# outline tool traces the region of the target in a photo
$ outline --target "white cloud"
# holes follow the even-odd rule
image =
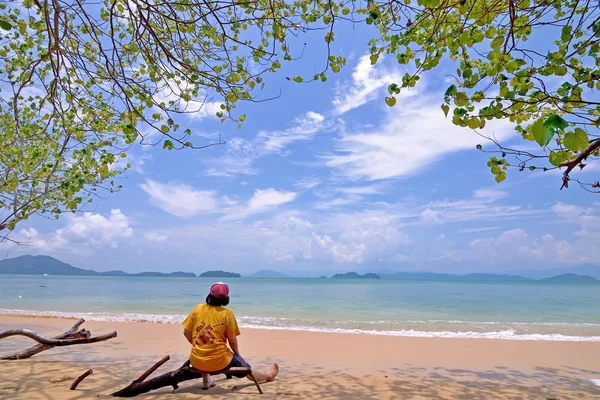
[[[276,131],[260,131],[254,139],[246,139],[237,137],[228,141],[222,156],[210,160],[210,165],[206,173],[209,176],[217,176],[230,177],[238,175],[255,175],[257,171],[253,164],[255,160],[273,154],[281,153],[288,146],[299,141],[310,140],[319,132],[329,126],[326,122],[324,116],[315,112],[310,111],[294,119],[292,125],[287,129]]]
[[[439,107],[440,98],[422,96],[417,99],[406,101],[400,100],[394,108],[387,111],[382,125],[373,129],[367,129],[361,132],[343,135],[339,140],[335,153],[325,157],[326,165],[330,166],[346,177],[353,179],[377,180],[409,176],[428,169],[445,156],[458,151],[470,149],[475,150],[475,146],[483,140],[471,130],[455,126],[450,119],[445,118]],[[514,134],[511,123],[507,121],[489,121],[482,133],[493,133],[498,140],[506,139]]]
[[[559,202],[551,207],[552,211],[559,217],[574,221],[578,219],[582,213],[582,211],[580,207]]]
[[[162,242],[167,240],[169,236],[165,234],[160,232],[146,232],[144,236],[145,239],[151,241]]]
[[[503,221],[536,217],[547,211],[518,205],[507,205],[502,202],[507,196],[503,195],[504,192],[498,192],[491,190],[476,190],[471,199],[455,200],[441,200],[429,202],[423,206],[423,210],[430,209],[443,216],[445,223],[494,221],[501,220]]]
[[[129,218],[118,209],[113,209],[108,216],[97,213],[87,212],[80,214],[66,214],[66,226],[51,232],[41,233],[33,227],[22,229],[10,238],[26,246],[22,247],[17,246],[17,251],[21,248],[33,253],[51,253],[60,252],[83,253],[92,253],[103,247],[108,246],[116,249],[123,240],[133,237],[134,231],[130,225]]]
[[[190,118],[195,120],[199,120],[207,118],[217,118],[216,115],[217,112],[222,111],[220,102],[206,102],[203,104],[192,113],[185,114]]]
[[[340,188],[336,188],[336,191],[347,194],[365,195],[374,194],[380,194],[381,192],[379,186],[375,185],[372,185],[368,186],[348,187]]]
[[[308,140],[312,139],[316,133],[320,131],[323,127],[325,117],[321,114],[310,111],[303,116],[295,118],[291,127],[281,131],[260,131],[255,139],[262,143],[263,150],[268,153],[276,153],[280,151],[285,147],[297,141]]]
[[[552,206],[551,210],[564,222],[580,225],[584,229],[592,231],[600,231],[600,216],[594,214],[594,209],[587,209],[574,205],[567,204],[560,202]]]
[[[119,240],[133,236],[133,230],[130,226],[128,217],[123,214],[119,209],[113,209],[108,217],[96,213],[86,212],[81,215],[69,215],[67,218],[67,227],[57,230],[54,239],[55,243],[63,243],[71,245],[75,242],[81,242],[94,245],[108,245],[114,248],[118,247]]]
[[[151,180],[147,180],[146,183],[139,185],[150,197],[150,203],[159,208],[175,216],[184,217],[194,216],[204,212],[213,212],[217,207],[217,203],[214,197],[214,191],[198,191],[187,185],[174,183],[164,184]]]
[[[321,182],[319,179],[315,178],[305,178],[296,182],[295,186],[296,188],[305,190],[312,189],[318,186]]]
[[[294,192],[280,191],[272,188],[261,190],[256,190],[250,199],[245,205],[233,207],[227,211],[226,215],[222,218],[225,220],[240,220],[252,215],[268,211],[282,205],[293,201],[298,194]]]
[[[181,98],[180,94],[186,91],[189,86],[184,82],[179,84],[173,80],[167,80],[162,82],[160,90],[152,96],[157,103],[164,103],[165,107],[169,108],[176,107],[186,116],[191,119],[198,120],[209,118],[217,118],[216,113],[221,110],[221,102],[216,102],[210,101],[209,96],[204,93],[200,93],[193,99],[186,101]],[[158,107],[154,107],[155,112],[164,113]],[[173,101],[173,105],[169,104]]]
[[[437,212],[432,210],[428,208],[421,213],[421,221],[426,224],[430,225],[441,224],[443,223],[439,216]]]
[[[459,229],[458,228],[457,233],[479,233],[491,231],[499,229],[499,227],[497,226],[490,226],[486,227],[466,228]]]
[[[28,229],[22,229],[20,232],[21,235],[26,238],[34,238],[38,236],[38,231],[34,228],[32,227]]]
[[[474,192],[473,196],[475,199],[490,200],[497,200],[502,199],[508,197],[508,192],[495,189],[491,189],[487,188],[488,189],[479,189]]]
[[[386,71],[381,68],[382,57],[380,57],[379,66],[372,66],[370,60],[370,55],[362,55],[353,71],[352,76],[352,83],[350,87],[344,84],[338,86],[336,95],[332,103],[334,107],[334,114],[340,115],[358,107],[376,98],[380,89],[394,82],[398,82],[402,79],[398,71]]]

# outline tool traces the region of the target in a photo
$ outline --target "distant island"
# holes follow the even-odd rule
[[[569,281],[573,282],[590,281],[597,281],[597,279],[591,276],[587,275],[580,275],[572,273],[567,273],[559,275],[548,278],[542,279],[545,281]]]
[[[31,275],[46,275],[69,276],[119,276],[156,277],[196,277],[195,273],[185,272],[174,272],[170,273],[154,272],[129,273],[119,270],[103,272],[78,268],[49,256],[37,256],[25,255],[9,259],[6,259],[0,262],[0,274]]]
[[[246,277],[253,278],[288,278],[288,275],[272,270],[268,270],[264,269],[266,270],[261,270],[254,273],[246,276]]]
[[[330,279],[380,279],[382,278],[378,275],[374,273],[367,273],[363,275],[361,275],[355,272],[349,272],[347,273],[341,274],[337,274],[333,275]]]
[[[233,273],[219,270],[210,270],[212,271],[207,271],[200,274],[199,277],[204,278],[202,277],[223,278],[239,278],[242,276],[241,275],[237,273]]]

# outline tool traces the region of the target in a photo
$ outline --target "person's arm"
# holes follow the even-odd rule
[[[243,357],[241,356],[238,343],[237,338],[240,334],[239,328],[235,317],[232,312],[229,320],[227,328],[227,339],[231,350],[243,360]]]
[[[185,337],[190,344],[193,344],[193,337],[192,332],[186,329],[185,328],[183,333]]]
[[[232,338],[234,339],[228,339],[229,346],[233,352],[237,355],[241,357],[240,350],[239,352],[239,347],[238,343],[237,338]]]
[[[196,313],[194,309],[183,322],[182,324],[184,328],[184,330],[183,334],[187,340],[190,344],[193,344],[193,334],[195,322]]]

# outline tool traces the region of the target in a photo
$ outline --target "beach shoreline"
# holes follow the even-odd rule
[[[425,338],[297,331],[250,329],[242,329],[240,340],[242,354],[255,366],[266,366],[275,361],[281,365],[282,373],[276,382],[265,385],[266,398],[345,398],[349,396],[356,398],[514,398],[519,395],[528,398],[600,398],[600,388],[588,381],[600,378],[600,343],[448,338]],[[132,322],[107,322],[89,321],[82,325],[96,335],[117,331],[118,337],[106,342],[52,349],[25,360],[0,362],[0,376],[4,377],[0,389],[0,398],[38,398],[40,387],[44,388],[44,398],[58,399],[106,397],[111,392],[127,384],[165,355],[171,355],[172,360],[156,372],[154,376],[179,367],[187,359],[188,345],[183,337],[180,325]],[[28,328],[48,337],[61,333],[71,327],[75,320],[66,318],[0,316],[0,331],[10,328]],[[218,388],[201,394],[228,395],[233,387],[240,398],[255,398],[254,390],[243,381],[221,381]],[[33,342],[27,338],[11,338],[0,340],[0,354],[30,346]],[[200,394],[198,381],[183,383],[177,399]],[[85,380],[77,391],[68,391],[72,379],[89,368],[94,369],[94,374]],[[144,397],[152,398],[171,391],[163,389]],[[32,374],[37,375],[40,382],[31,379]]]

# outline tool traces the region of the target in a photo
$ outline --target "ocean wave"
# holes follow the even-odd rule
[[[242,328],[271,330],[300,331],[329,333],[362,334],[388,336],[434,338],[500,339],[505,340],[581,341],[600,341],[600,336],[586,336],[543,333],[519,333],[512,329],[507,329],[483,332],[465,331],[431,331],[411,329],[385,330],[329,327],[317,327],[309,325],[295,324],[291,318],[239,316],[238,321]],[[114,322],[134,322],[176,324],[181,323],[187,315],[173,314],[160,314],[88,312],[38,311],[34,310],[12,309],[0,309],[0,315],[46,318],[83,318],[89,321]],[[403,321],[384,321],[388,323],[393,322],[400,325]],[[508,326],[511,323],[496,323]],[[355,321],[363,324],[369,321]],[[471,322],[475,325],[480,322]],[[450,322],[441,320],[437,322]]]

